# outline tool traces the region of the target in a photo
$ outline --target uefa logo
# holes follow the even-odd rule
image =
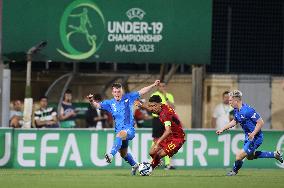
[[[61,18],[60,25],[60,37],[64,50],[60,49],[57,49],[58,52],[65,57],[74,60],[81,60],[86,59],[90,57],[96,53],[101,46],[103,42],[105,33],[105,19],[101,11],[97,5],[93,1],[89,0],[76,0],[67,6]]]

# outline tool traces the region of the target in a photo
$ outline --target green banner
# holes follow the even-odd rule
[[[0,129],[0,167],[27,168],[111,168],[118,167],[129,168],[129,165],[122,160],[118,153],[111,164],[106,163],[103,155],[111,149],[115,135],[112,130],[76,129],[43,129],[39,130],[33,129],[27,130],[13,129]],[[242,147],[244,136],[241,131],[233,131],[217,136],[214,131],[198,130],[186,130],[186,142],[173,159],[173,163],[179,168],[183,169],[192,168],[218,168],[231,167],[234,162],[236,152]],[[151,156],[147,155],[152,143],[151,129],[137,129],[135,138],[130,143],[129,150],[138,162],[149,161]],[[259,150],[274,151],[277,147],[280,151],[284,151],[284,131],[264,131],[265,139]],[[259,159],[251,161],[244,161],[244,167],[253,168],[284,168],[284,165],[278,162],[274,159]]]
[[[44,60],[77,62],[97,62],[95,61],[150,63],[176,63],[199,64],[210,64],[211,38],[212,8],[212,1],[204,0],[180,0],[178,1],[172,0],[71,0],[49,1],[51,0],[3,0],[3,54],[7,60],[24,60],[26,52],[33,46],[41,41],[46,40],[48,44],[39,55],[35,56],[35,60]]]

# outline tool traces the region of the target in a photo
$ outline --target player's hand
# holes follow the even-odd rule
[[[157,80],[154,82],[154,86],[159,86],[160,82],[160,80]]]
[[[254,139],[255,135],[253,132],[252,133],[248,133],[248,139],[251,141]]]
[[[142,104],[140,100],[136,100],[135,102],[134,100],[134,105],[138,107],[139,109],[142,105]]]
[[[94,101],[93,100],[93,94],[90,94],[87,96],[86,97],[89,101],[90,102]]]
[[[159,145],[160,144],[155,143],[155,145],[153,147],[154,150],[157,150]]]
[[[223,130],[219,129],[221,130],[217,130],[216,133],[218,135],[222,134],[223,132]]]

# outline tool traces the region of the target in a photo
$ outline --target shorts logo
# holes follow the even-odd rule
[[[172,143],[168,144],[168,149],[170,150],[174,150],[176,147],[176,145],[171,142]]]

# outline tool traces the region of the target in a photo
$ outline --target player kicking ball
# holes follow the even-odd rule
[[[128,153],[128,142],[135,137],[134,121],[133,110],[133,105],[135,101],[143,95],[147,93],[154,87],[159,85],[160,80],[156,80],[153,84],[143,88],[138,91],[128,93],[124,93],[121,84],[117,83],[112,85],[112,94],[114,98],[109,100],[105,100],[99,103],[94,100],[92,93],[87,97],[91,105],[96,108],[105,110],[111,113],[115,122],[115,129],[116,137],[112,148],[110,152],[105,154],[105,158],[107,163],[111,163],[114,156],[119,152],[121,157],[132,166],[131,175],[135,175],[138,168],[138,163],[135,161],[130,153]]]
[[[221,129],[215,132],[219,135],[225,131],[233,127],[238,123],[240,124],[244,132],[245,136],[244,144],[242,149],[236,154],[236,160],[234,163],[233,169],[227,173],[227,176],[236,176],[243,163],[243,159],[246,158],[250,160],[261,158],[274,158],[283,164],[283,159],[282,154],[278,151],[272,152],[274,151],[254,151],[263,143],[263,134],[261,130],[264,124],[263,120],[257,112],[253,108],[246,104],[242,102],[242,92],[238,90],[235,90],[229,94],[229,101],[230,105],[234,108],[234,118],[231,122]]]
[[[181,122],[180,121],[177,115],[174,110],[169,106],[161,103],[162,101],[159,95],[154,95],[149,99],[149,103],[146,103],[138,105],[142,108],[143,108],[152,113],[158,114],[159,116],[160,121],[164,124],[165,128],[165,130],[162,136],[154,141],[154,143],[149,153],[152,158],[152,160],[151,165],[153,169],[157,167],[160,163],[160,159],[166,156],[172,157],[181,148],[185,141],[185,134],[182,128]]]

